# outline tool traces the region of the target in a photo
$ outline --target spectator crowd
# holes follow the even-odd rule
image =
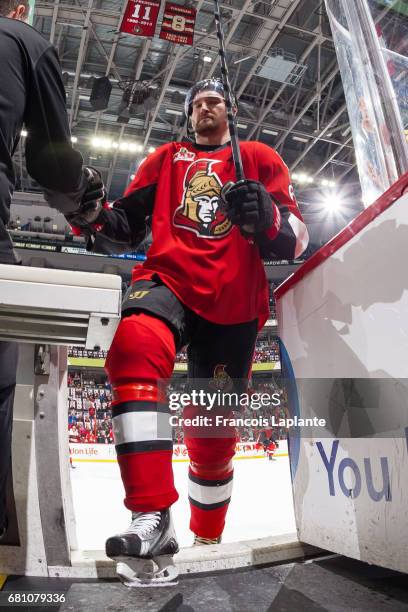
[[[69,442],[74,443],[101,444],[114,444],[110,406],[112,395],[111,387],[103,372],[99,373],[84,369],[70,371],[68,375],[68,426]],[[255,411],[247,407],[241,407],[235,416],[242,418],[264,417],[269,418],[274,415],[276,419],[284,418],[286,414],[286,402],[284,393],[280,392],[282,403],[277,407],[262,407]],[[265,437],[264,427],[244,427],[239,429],[238,433],[241,442],[256,442]],[[267,393],[271,395],[279,391],[275,382],[255,379],[247,393]],[[172,379],[167,388],[168,396],[172,393],[183,393],[188,391],[188,381],[184,379]],[[173,427],[173,441],[177,444],[184,444],[184,434],[181,426]],[[276,440],[286,438],[286,429],[275,427],[273,431],[273,436]],[[182,409],[172,412],[173,415],[182,416]]]
[[[99,443],[113,443],[113,437],[110,404],[112,397],[111,387],[103,373],[97,375],[89,371],[70,371],[68,375],[68,423],[69,441],[75,443],[86,443],[90,444]]]

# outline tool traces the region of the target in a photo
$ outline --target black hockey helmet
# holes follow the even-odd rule
[[[198,82],[189,89],[186,95],[184,108],[187,119],[191,116],[192,112],[192,107],[193,101],[196,95],[201,92],[206,90],[210,91],[214,91],[218,93],[225,99],[225,95],[224,88],[222,81],[218,78],[209,78]],[[232,93],[232,97],[233,105],[237,107],[237,101],[234,93]]]

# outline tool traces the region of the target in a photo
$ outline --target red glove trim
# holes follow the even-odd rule
[[[103,223],[101,224],[94,223],[89,226],[96,232],[100,232],[103,229],[104,225]],[[71,225],[70,228],[71,226],[72,233],[76,236],[81,236],[82,234],[81,228],[77,226]],[[111,208],[108,202],[106,201],[102,203],[103,209],[109,209]]]

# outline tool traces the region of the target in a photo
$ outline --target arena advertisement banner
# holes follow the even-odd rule
[[[160,38],[176,44],[193,45],[195,21],[196,19],[196,9],[182,6],[170,2],[166,2],[162,25],[160,33]]]
[[[87,357],[79,357],[69,356],[68,365],[74,367],[78,367],[103,368],[105,364],[105,360],[103,358]],[[281,368],[280,361],[276,361],[272,362],[252,363],[252,372],[263,372],[272,371],[279,372]],[[186,373],[188,369],[187,363],[181,362],[176,362],[174,368],[174,372],[181,373]]]
[[[117,461],[116,457],[115,446],[112,444],[97,444],[75,443],[69,443],[70,458],[75,462],[96,463],[111,463]],[[249,441],[245,442],[237,442],[236,449],[235,459],[261,459],[267,457],[266,451],[264,451],[260,444],[254,441]],[[185,444],[174,444],[173,449],[173,461],[188,462],[188,454]],[[288,456],[287,440],[279,440],[279,446],[274,455],[276,458]]]
[[[154,35],[158,16],[160,8],[160,0],[129,0],[120,28],[121,32],[134,35],[148,37],[153,37]]]
[[[58,250],[56,245],[47,244],[43,243],[35,243],[25,242],[13,241],[13,244],[15,248],[21,248],[46,251],[55,252]]]
[[[70,254],[91,256],[102,257],[110,257],[118,259],[123,259],[139,261],[145,261],[147,255],[136,253],[110,254],[108,255],[101,253],[88,252],[85,248],[77,247],[65,246],[60,247],[60,252]],[[31,246],[29,247],[26,246],[26,248],[36,248]],[[57,252],[59,250],[58,245],[56,248]]]
[[[21,237],[13,237],[13,243],[14,247],[20,249],[37,250],[61,253],[72,255],[81,255],[105,258],[109,258],[129,260],[137,261],[141,262],[146,260],[146,255],[142,253],[131,253],[109,254],[89,252],[85,248],[78,246],[64,246],[55,241],[50,241],[43,238],[39,239],[35,238],[31,240],[23,236]]]

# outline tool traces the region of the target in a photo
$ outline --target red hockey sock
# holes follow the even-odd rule
[[[191,515],[190,522],[190,528],[193,533],[205,538],[218,538],[222,533],[224,529],[226,516],[228,509],[232,491],[233,475],[232,462],[218,466],[216,465],[210,466],[214,469],[210,470],[205,466],[191,462],[189,472],[189,498]]]
[[[190,458],[189,479],[189,498],[191,515],[190,528],[194,534],[207,538],[218,538],[223,531],[232,491],[233,474],[232,459],[235,453],[236,436],[234,428],[229,428],[229,431],[212,431],[213,436],[220,434],[228,437],[191,437],[187,429],[185,431],[185,440]],[[186,409],[184,415],[192,416],[192,410]]]
[[[169,419],[169,410],[165,395],[159,383],[160,379],[169,379],[173,370],[175,358],[175,344],[173,334],[167,325],[155,317],[140,313],[123,319],[119,326],[108,354],[105,367],[112,385],[113,396],[112,407],[112,420],[115,443],[119,465],[126,496],[124,502],[125,506],[132,511],[149,511],[167,508],[179,498],[174,486],[172,466],[172,435]]]

